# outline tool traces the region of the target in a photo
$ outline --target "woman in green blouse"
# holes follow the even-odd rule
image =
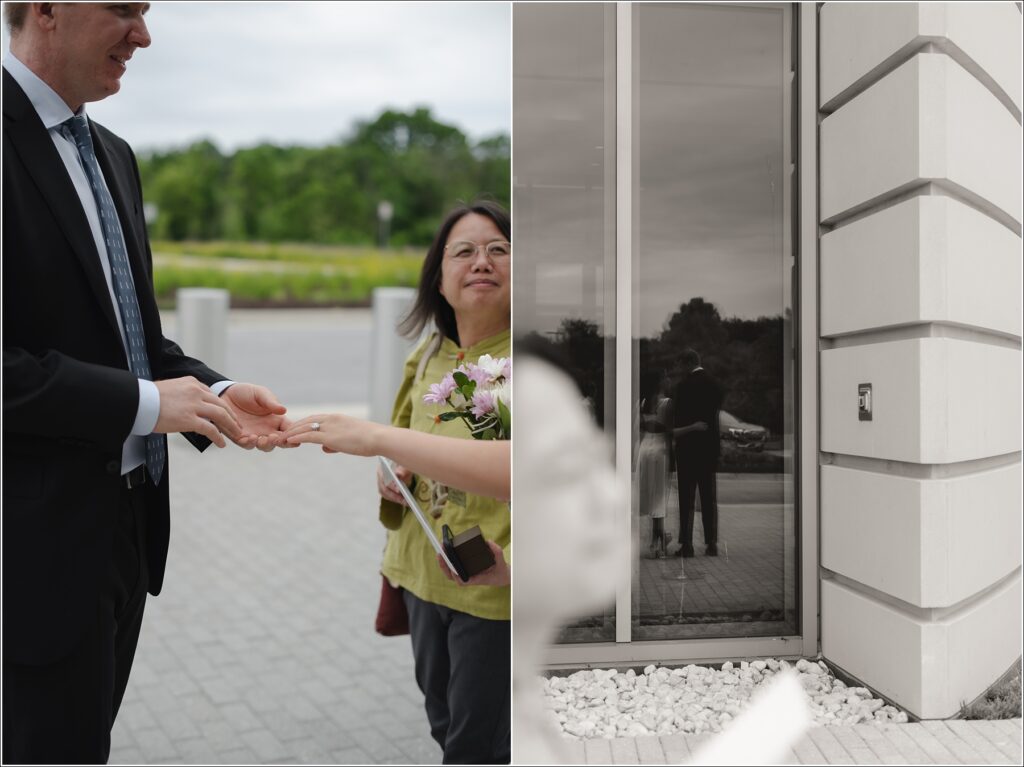
[[[404,508],[400,494],[378,474],[378,486],[382,497],[380,519],[389,532],[381,572],[401,590],[408,610],[417,681],[423,694],[432,734],[444,751],[444,763],[507,763],[510,759],[510,588],[493,586],[460,587],[439,569],[434,551],[413,515]],[[464,361],[474,362],[485,353],[497,357],[510,357],[511,231],[509,215],[495,203],[482,202],[452,210],[443,222],[425,259],[415,304],[400,329],[410,336],[418,336],[425,326],[435,331],[419,345],[406,362],[403,382],[396,397],[392,420],[394,426],[445,436],[471,439],[463,421],[434,422],[439,407],[422,402],[430,386]],[[507,551],[512,538],[508,504],[491,497],[469,493],[403,470],[398,476],[412,482],[413,493],[432,522],[439,539],[443,523],[457,533],[478,524],[484,537]]]
[[[423,694],[433,737],[443,747],[445,763],[507,763],[510,758],[510,591],[508,587],[463,588],[447,578],[438,567],[433,549],[413,516],[402,505],[401,495],[378,474],[378,484],[382,497],[380,519],[389,532],[382,570],[391,583],[401,588],[409,615],[417,681]],[[425,259],[416,301],[400,330],[414,337],[431,324],[435,330],[408,358],[393,412],[392,425],[438,435],[471,438],[462,421],[434,422],[439,407],[423,403],[424,393],[464,360],[474,362],[482,355],[510,357],[511,228],[508,214],[496,204],[486,202],[455,208],[444,220]],[[424,477],[400,472],[399,477],[412,479],[414,495],[434,525],[438,539],[444,523],[457,533],[478,524],[485,538],[508,550],[511,539],[509,505],[491,497],[467,493]]]

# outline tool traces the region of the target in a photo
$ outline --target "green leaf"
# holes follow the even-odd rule
[[[455,411],[451,411],[440,414],[440,419],[442,422],[446,422],[454,420],[458,418],[465,417],[460,413]]]
[[[509,409],[502,400],[498,399],[497,401],[498,413],[501,425],[505,438],[509,438],[511,435],[511,414]]]
[[[466,374],[460,371],[453,371],[453,378],[460,389],[466,386],[471,381]]]

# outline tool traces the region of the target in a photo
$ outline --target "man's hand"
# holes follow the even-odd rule
[[[460,586],[509,586],[511,582],[511,570],[504,557],[503,549],[492,541],[486,539],[486,543],[494,555],[495,564],[477,574],[470,577],[468,581],[463,582],[461,578],[450,570],[441,555],[437,553],[436,558],[440,567],[447,578]]]
[[[389,479],[385,473],[383,467],[377,466],[377,481],[378,491],[382,498],[391,501],[400,505],[405,506],[406,502],[400,491]],[[398,479],[408,486],[411,483],[413,475],[412,471],[396,464],[393,468]]]
[[[228,436],[239,446],[246,449],[256,448],[268,453],[276,447],[296,447],[285,442],[284,434],[292,424],[284,415],[287,410],[266,387],[247,383],[235,383],[221,394],[221,398],[239,425],[238,437]]]
[[[219,447],[224,448],[225,442],[222,433],[233,440],[241,438],[243,434],[242,426],[223,400],[215,395],[208,387],[192,376],[155,381],[160,397],[160,412],[153,432],[162,433],[194,432],[204,435]]]

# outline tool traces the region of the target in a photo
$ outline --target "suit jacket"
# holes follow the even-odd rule
[[[693,431],[675,438],[676,455],[680,470],[704,471],[716,467],[720,451],[719,413],[723,398],[721,386],[703,369],[698,369],[685,377],[676,388],[674,402],[675,426],[680,427],[703,421],[709,425],[706,431]]]
[[[130,371],[109,292],[83,208],[53,142],[23,90],[5,69],[3,73],[3,395],[3,639],[5,659],[22,663],[46,663],[66,655],[96,618],[98,590],[110,560],[113,530],[119,503],[122,446],[134,423],[139,399],[137,377]],[[154,380],[191,375],[208,385],[225,379],[164,338],[152,287],[152,258],[145,226],[138,166],[128,144],[101,126],[90,122],[97,158],[119,214],[144,327],[147,350]],[[159,485],[144,484],[147,520],[147,552],[151,594],[161,590],[169,536],[168,470]],[[187,434],[200,451],[209,444],[203,437]]]

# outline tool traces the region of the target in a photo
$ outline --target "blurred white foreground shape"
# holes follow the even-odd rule
[[[627,501],[616,482],[608,440],[590,418],[572,381],[553,366],[522,354],[517,357],[514,386],[516,435],[513,444],[515,514],[513,528],[514,575],[513,670],[513,758],[516,764],[560,764],[574,761],[569,745],[544,707],[538,679],[548,647],[554,642],[561,624],[601,609],[614,601],[619,547],[631,545],[616,534],[615,515]],[[705,765],[767,764],[783,760],[811,721],[804,693],[792,671],[777,675],[723,734],[716,736],[694,756],[693,763]]]

